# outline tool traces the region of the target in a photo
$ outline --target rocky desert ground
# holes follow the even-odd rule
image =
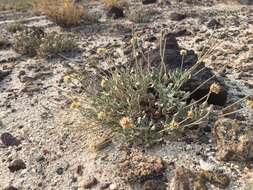
[[[155,48],[162,31],[167,31],[174,35],[180,48],[191,50],[198,53],[215,41],[214,51],[205,59],[205,64],[216,76],[216,80],[220,81],[225,87],[227,99],[225,103],[223,97],[217,97],[213,102],[221,105],[215,105],[215,109],[222,109],[227,105],[235,102],[244,97],[249,97],[253,95],[253,9],[251,0],[235,4],[231,2],[217,2],[210,0],[172,1],[130,0],[124,17],[115,19],[109,18],[103,4],[99,1],[81,1],[76,3],[84,4],[91,13],[99,17],[96,22],[88,23],[82,23],[76,27],[62,28],[50,20],[46,15],[37,13],[30,9],[24,11],[12,10],[0,10],[0,25],[1,37],[9,41],[0,47],[0,189],[11,190],[43,190],[109,189],[160,190],[204,190],[208,189],[245,190],[253,190],[253,113],[251,108],[245,106],[243,101],[239,102],[238,109],[245,107],[239,112],[223,118],[219,118],[213,125],[208,125],[202,130],[193,130],[177,138],[149,148],[135,147],[128,147],[124,143],[109,139],[96,121],[88,116],[84,118],[78,110],[69,109],[67,99],[62,93],[69,90],[79,91],[64,82],[64,76],[70,72],[72,67],[78,69],[88,64],[92,59],[103,66],[105,60],[97,53],[97,48],[103,48],[110,52],[116,62],[127,64],[129,60],[130,44],[134,32],[143,42],[143,51]],[[70,35],[77,42],[79,50],[75,54],[67,53],[53,57],[29,56],[20,54],[14,47],[15,39],[15,34],[9,30],[10,26],[20,21],[25,27],[33,29],[38,28],[46,33],[56,33]],[[147,12],[141,16],[126,16],[128,11],[138,13]]]

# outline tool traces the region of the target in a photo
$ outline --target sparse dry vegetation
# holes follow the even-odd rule
[[[22,11],[26,11],[33,6],[33,2],[34,4],[35,0],[17,0],[19,1],[15,0],[1,0],[0,3],[0,10],[11,10]]]
[[[201,103],[198,101],[187,105],[187,100],[189,97],[189,93],[181,90],[181,87],[191,78],[191,74],[196,66],[188,70],[182,70],[178,69],[167,73],[163,61],[159,67],[145,67],[137,62],[132,66],[116,66],[113,61],[109,61],[111,65],[114,69],[109,69],[109,74],[100,76],[98,80],[95,80],[86,73],[79,74],[78,80],[80,81],[85,92],[91,100],[96,110],[94,114],[101,122],[105,126],[109,128],[117,134],[124,137],[125,141],[139,145],[148,146],[163,141],[167,135],[174,134],[178,132],[182,132],[192,127],[201,126],[207,123],[212,112],[207,102],[207,100]],[[213,84],[207,97],[212,93],[219,93],[220,89],[220,85]],[[80,109],[85,112],[82,107],[82,101],[75,100],[71,107]],[[99,49],[98,54],[106,55],[106,49]],[[92,92],[88,92],[90,88],[87,85],[92,78]],[[98,81],[98,84],[94,84],[94,81]],[[99,88],[94,90],[94,86]],[[134,44],[136,40],[132,40]],[[84,99],[80,96],[80,100]]]
[[[42,56],[51,56],[56,55],[60,53],[68,53],[72,52],[78,48],[76,43],[73,39],[62,34],[58,34],[53,32],[53,33],[48,34],[41,40],[41,44],[38,51],[39,51],[38,54]]]
[[[77,45],[73,39],[63,34],[58,34],[54,32],[53,33],[45,34],[42,30],[33,28],[34,29],[29,28],[15,34],[15,40],[14,47],[17,52],[23,55],[33,56],[38,55],[46,57],[47,56],[51,56],[56,55],[60,53],[72,52],[77,49]]]
[[[55,1],[47,0],[43,0],[41,1],[37,1],[34,6],[35,10],[36,10],[43,13],[48,16],[48,18],[60,26],[65,27],[77,26],[77,25],[81,23],[82,19],[88,14],[86,8],[82,5],[76,4],[71,0],[53,0]]]
[[[40,32],[41,31],[36,31],[28,28],[28,29],[16,33],[15,36],[14,49],[19,53],[23,55],[34,56],[35,56],[40,45],[42,36],[45,34]]]

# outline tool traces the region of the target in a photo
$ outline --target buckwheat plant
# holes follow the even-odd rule
[[[114,135],[119,137],[132,144],[148,146],[163,141],[169,135],[184,131],[193,127],[206,125],[210,117],[213,112],[212,105],[208,105],[207,100],[211,93],[219,93],[221,87],[217,84],[211,85],[209,93],[201,99],[187,104],[187,99],[190,97],[191,93],[181,90],[182,85],[190,79],[193,72],[203,60],[208,52],[200,57],[198,63],[188,70],[179,69],[168,72],[163,61],[163,45],[161,45],[161,62],[159,67],[153,67],[149,65],[142,65],[136,58],[135,63],[128,65],[117,65],[110,59],[107,70],[103,70],[96,67],[95,77],[91,78],[88,71],[83,72],[78,76],[73,77],[67,76],[65,77],[67,81],[77,84],[76,81],[81,85],[85,92],[85,97],[79,98],[85,100],[90,100],[94,109],[92,109],[93,113],[103,126],[110,129]],[[133,46],[133,55],[137,54],[138,39],[134,37],[131,41]],[[96,53],[106,56],[104,60],[108,60],[109,54],[106,49],[100,48]],[[81,104],[71,106],[80,109],[81,113],[85,113],[85,109]],[[97,87],[90,92],[89,86]]]

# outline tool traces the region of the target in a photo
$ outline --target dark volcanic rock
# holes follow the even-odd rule
[[[176,38],[174,34],[169,33],[165,37],[166,41],[164,55],[164,62],[168,72],[181,68],[182,62],[183,62],[183,69],[187,70],[194,66],[198,62],[198,57],[193,50],[185,50],[186,54],[183,58],[180,53],[181,49],[178,44]],[[192,99],[197,100],[201,98],[206,95],[209,91],[210,87],[212,83],[220,83],[211,69],[205,67],[204,63],[200,63],[193,72],[191,79],[187,81],[187,82],[182,88],[182,90],[187,91],[194,92],[190,97],[189,101]],[[220,84],[221,86],[221,91],[217,94],[211,94],[208,100],[209,104],[219,105],[221,106],[225,105],[227,98],[227,91],[225,86]],[[161,63],[160,48],[159,43],[157,49],[156,49],[149,53],[150,61],[151,65],[155,67]],[[196,90],[201,84],[201,87],[197,90]],[[194,73],[198,73],[195,76]],[[201,72],[197,72],[201,70]],[[209,78],[214,77],[211,79]],[[143,63],[146,64],[148,63]]]
[[[6,78],[11,72],[9,71],[1,71],[0,69],[0,82]]]
[[[142,0],[142,4],[146,5],[149,4],[156,3],[158,1],[156,0]]]
[[[8,166],[8,167],[11,172],[14,172],[19,170],[27,168],[26,167],[26,165],[23,160],[19,159],[18,159],[14,161]]]
[[[240,123],[239,121],[225,118],[218,120],[215,124],[212,132],[213,132],[214,137],[216,140],[218,150],[217,155],[217,156],[220,160],[227,161],[233,160],[242,161],[249,161],[253,159],[253,134],[252,125],[244,123]]]
[[[175,21],[179,21],[184,19],[188,16],[187,15],[183,13],[173,12],[170,14],[170,19]]]
[[[6,146],[16,146],[20,144],[20,141],[16,139],[13,135],[7,132],[5,134],[4,132],[1,136],[1,139],[2,143]]]
[[[17,190],[19,189],[15,187],[10,185],[10,186],[5,187],[3,190]]]
[[[209,28],[213,28],[212,29],[218,28],[222,26],[220,22],[216,19],[212,19],[207,23],[207,27]]]
[[[107,13],[107,17],[114,18],[112,19],[117,19],[125,17],[124,13],[123,8],[115,6],[113,6],[109,8]]]

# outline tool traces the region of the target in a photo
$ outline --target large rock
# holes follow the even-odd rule
[[[227,98],[227,91],[225,86],[220,83],[215,75],[210,68],[205,68],[205,64],[201,62],[195,70],[190,80],[182,87],[182,90],[192,92],[201,85],[203,85],[191,95],[189,100],[193,99],[197,100],[206,95],[209,91],[209,89],[212,83],[217,83],[221,85],[221,89],[220,93],[216,94],[212,93],[209,98],[208,101],[209,104],[219,105],[221,106],[225,105]],[[164,62],[166,66],[168,73],[176,69],[180,69],[183,61],[183,69],[185,70],[189,69],[195,65],[198,61],[198,57],[193,50],[185,50],[187,54],[183,57],[179,52],[183,49],[179,47],[179,46],[176,38],[174,34],[169,33],[165,36],[164,40],[166,41],[164,55]],[[158,44],[157,48],[149,53],[150,60],[150,64],[154,67],[156,67],[161,64],[160,48],[160,44]],[[194,74],[202,69],[202,71],[195,75]],[[210,80],[207,80],[212,77],[214,77]],[[145,65],[145,60],[144,63]]]
[[[217,144],[217,150],[218,148],[217,157],[221,160],[226,161],[233,160],[244,161],[248,161],[253,160],[253,133],[252,124],[251,126],[248,124],[239,122],[239,121],[226,118],[225,118],[218,120],[215,124],[212,132]]]

